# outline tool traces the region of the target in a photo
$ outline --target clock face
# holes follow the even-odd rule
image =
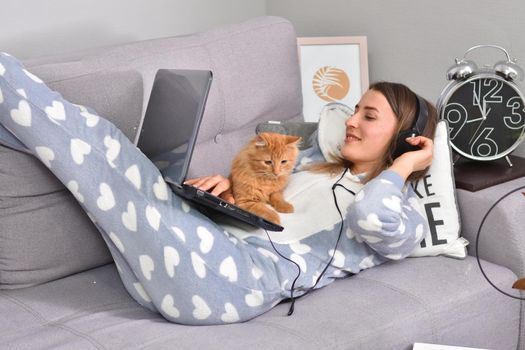
[[[450,138],[453,149],[463,156],[478,160],[491,160],[500,158],[506,155],[516,148],[524,138],[525,132],[525,107],[524,100],[521,94],[513,84],[493,74],[480,74],[459,83],[449,90],[443,100],[443,105],[440,109],[441,118],[448,121]]]

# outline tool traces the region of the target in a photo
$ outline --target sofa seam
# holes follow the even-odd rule
[[[303,333],[291,328],[280,325],[270,322],[262,320],[256,319],[256,323],[264,325],[272,328],[286,331],[296,336],[301,339],[310,343],[310,342],[314,342],[320,346],[319,348],[323,348],[326,344],[322,343],[323,344],[319,344],[318,340],[315,339],[307,336]]]
[[[97,341],[90,336],[86,334],[75,329],[65,325],[60,322],[48,320],[39,313],[20,300],[12,296],[7,295],[4,291],[0,291],[0,296],[8,300],[17,305],[33,316],[37,322],[39,322],[41,327],[45,327],[58,328],[77,336],[83,339],[92,344],[95,348],[100,349],[105,349],[105,347]]]
[[[427,312],[431,321],[431,329],[433,341],[436,341],[436,327],[433,309],[425,303],[423,299],[415,295],[397,287],[389,283],[370,278],[360,276],[357,274],[354,278],[361,280],[377,283],[397,292],[404,295],[409,297],[414,300],[418,302]]]

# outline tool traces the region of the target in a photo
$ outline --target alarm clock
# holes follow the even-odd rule
[[[494,45],[477,45],[467,50],[462,58],[456,58],[456,62],[447,72],[447,77],[450,82],[443,90],[437,103],[437,107],[440,118],[448,121],[451,148],[459,155],[476,161],[490,161],[505,157],[519,146],[525,137],[525,100],[516,82],[523,80],[523,71],[502,47]],[[506,54],[506,60],[497,62],[493,67],[485,66],[479,69],[475,62],[466,58],[467,54],[471,51],[483,48],[499,49]]]

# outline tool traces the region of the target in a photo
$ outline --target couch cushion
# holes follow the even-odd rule
[[[410,349],[413,342],[423,342],[497,349],[516,349],[518,336],[520,302],[501,295],[486,282],[479,271],[475,258],[460,260],[442,257],[407,258],[364,271],[353,277],[338,281],[297,301],[294,315],[287,317],[288,304],[279,305],[267,313],[245,323],[223,326],[184,326],[173,324],[139,306],[128,296],[123,288],[113,264],[28,289],[0,291],[0,313],[15,316],[0,319],[0,337],[7,348],[28,349],[92,349],[97,348],[120,349],[330,349]],[[507,269],[484,261],[484,268],[493,275],[498,286],[510,286],[516,277]]]
[[[108,263],[112,260],[108,251],[97,230],[73,197],[44,165],[31,155],[0,146],[0,164],[10,164],[0,169],[0,220],[1,224],[0,235],[0,289],[19,288],[41,283]]]
[[[96,228],[70,193],[42,163],[32,155],[0,145],[0,164],[10,164],[0,170],[0,219],[2,226],[0,233],[0,289],[21,288],[41,283],[106,264],[112,261],[110,255]],[[138,73],[130,71],[120,71],[79,77],[57,81],[47,82],[50,86],[60,91],[73,102],[95,107],[107,113],[109,119],[114,121],[130,138],[134,137],[142,111],[142,79]]]

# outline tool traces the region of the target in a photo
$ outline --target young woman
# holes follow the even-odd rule
[[[428,227],[417,206],[415,195],[406,180],[427,169],[432,159],[432,144],[436,115],[434,108],[428,103],[429,121],[423,135],[407,140],[421,149],[392,158],[392,147],[399,131],[411,127],[416,112],[417,96],[403,85],[388,83],[375,84],[364,95],[346,124],[346,136],[340,163],[318,166],[312,171],[300,172],[289,181],[294,195],[303,205],[282,221],[286,232],[272,234],[273,244],[264,233],[242,229],[230,224],[219,225],[199,212],[169,190],[157,168],[111,123],[64,99],[29,72],[13,57],[0,53],[0,125],[10,132],[63,182],[93,219],[110,249],[126,289],[138,303],[176,323],[196,325],[240,322],[261,315],[286,298],[301,296],[314,286],[319,288],[333,281],[387,261],[406,257],[426,234]],[[200,187],[233,201],[227,180],[220,175],[189,181]],[[315,224],[305,229],[304,220],[313,216]]]

